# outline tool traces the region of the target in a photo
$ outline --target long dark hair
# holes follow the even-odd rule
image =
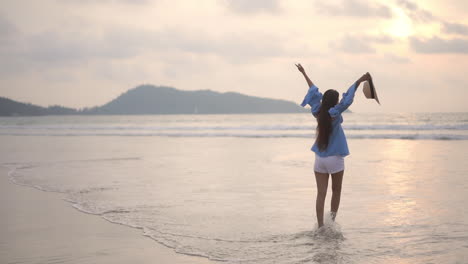
[[[331,117],[327,111],[338,103],[339,94],[336,90],[330,89],[325,92],[322,98],[321,106],[317,118],[317,133],[316,142],[318,147],[321,151],[325,150],[328,146],[329,142],[329,138],[331,134],[332,130],[332,121]]]

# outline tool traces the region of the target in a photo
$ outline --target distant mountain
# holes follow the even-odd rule
[[[148,85],[141,85],[122,94],[115,99],[103,105],[79,110],[58,106],[42,107],[30,104],[21,103],[5,98],[0,98],[0,116],[23,115],[66,115],[71,114],[98,115],[113,115],[164,114],[226,114],[249,113],[295,113],[308,111],[294,102],[249,96],[232,92],[221,93],[208,90],[190,91],[184,91],[169,87]]]
[[[12,100],[4,97],[0,97],[0,116],[26,116],[49,115],[66,115],[77,114],[77,110],[56,105],[47,107],[47,108],[35,105],[28,103],[23,103]]]
[[[184,91],[169,87],[148,85],[141,85],[124,93],[110,102],[104,105],[90,109],[84,111],[88,114],[195,114],[220,114],[243,113],[293,113],[302,112],[305,110],[295,103],[283,100],[278,100],[249,96],[231,92],[224,93],[220,93],[208,90],[190,91]]]

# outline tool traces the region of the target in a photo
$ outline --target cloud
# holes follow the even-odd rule
[[[334,5],[325,3],[321,1],[316,2],[316,6],[319,12],[334,16],[362,17],[372,17],[391,18],[392,14],[391,9],[387,6],[377,3],[370,3],[366,1],[360,0],[343,0],[339,3]]]
[[[383,57],[385,61],[393,63],[403,64],[410,63],[411,61],[409,58],[400,56],[393,54],[389,53],[385,53]]]
[[[5,35],[11,35],[11,34],[16,32],[17,31],[15,26],[2,16],[0,14],[0,37],[2,37]]]
[[[230,62],[240,63],[255,60],[261,60],[267,58],[275,57],[288,54],[280,39],[274,36],[258,32],[244,32],[241,34],[212,35],[206,32],[194,31],[189,31],[171,30],[167,29],[156,34],[158,41],[154,45],[160,49],[203,55],[205,54],[217,56]]]
[[[394,39],[387,35],[382,34],[378,35],[364,35],[360,36],[360,38],[367,42],[383,44],[390,44],[394,42]]]
[[[439,19],[436,17],[430,12],[426,10],[421,8],[416,4],[410,1],[406,0],[397,0],[397,4],[404,9],[406,13],[414,22],[421,23],[425,23],[429,22],[436,21]]]
[[[468,26],[463,24],[455,23],[444,22],[442,25],[443,26],[442,31],[445,33],[452,34],[456,34],[461,35],[468,36]]]
[[[29,70],[40,71],[54,68],[57,69],[65,67],[79,67],[96,61],[121,62],[140,56],[145,57],[152,56],[156,58],[162,54],[182,54],[190,57],[213,56],[230,63],[245,63],[294,54],[295,50],[286,50],[281,39],[277,37],[259,32],[244,32],[240,34],[217,34],[195,30],[184,30],[173,28],[167,28],[159,31],[125,27],[112,27],[101,32],[47,31],[29,35],[18,34],[6,45],[0,45],[0,54],[3,58],[0,62],[0,73],[24,72]],[[0,21],[0,30],[11,31],[10,27]]]
[[[410,45],[413,50],[418,53],[427,53],[431,54],[438,53],[451,53],[468,54],[468,40],[466,39],[454,38],[456,39],[444,39],[436,37],[433,37],[429,39],[422,39],[414,37],[410,37]]]
[[[58,2],[63,3],[82,4],[121,4],[140,5],[147,4],[155,0],[55,0]]]
[[[333,49],[337,49],[346,53],[355,53],[359,54],[366,53],[375,53],[376,51],[373,45],[376,44],[388,44],[393,43],[394,39],[386,35],[366,35],[368,34],[360,35],[355,35],[347,34],[341,38],[337,43],[332,43],[331,45]]]
[[[26,43],[30,43],[22,54],[24,59],[40,63],[53,64],[65,61],[70,62],[85,60],[91,56],[92,50],[96,48],[97,43],[93,41],[93,37],[79,34],[68,34],[52,32],[42,32],[41,33],[26,37]]]
[[[19,32],[15,25],[14,25],[11,23],[6,19],[0,15],[0,45],[4,45],[7,44],[12,41],[12,40]]]
[[[85,63],[95,59],[124,59],[136,56],[141,52],[146,45],[145,40],[139,36],[129,36],[129,32],[122,30],[118,36],[115,29],[101,34],[88,32],[61,32],[47,31],[32,35],[23,37],[24,49],[16,55],[27,61],[49,66],[62,66],[66,65],[71,66],[78,64]]]
[[[268,13],[275,13],[281,10],[278,0],[254,0],[256,1],[248,0],[225,0],[223,1],[229,9],[237,13],[244,14],[252,14],[265,12]]]
[[[93,61],[104,59],[107,60],[114,60],[127,59],[136,56],[142,52],[145,44],[140,38],[133,36],[126,39],[126,33],[122,30],[120,39],[115,37],[116,30],[103,33],[95,32],[85,32],[65,31],[61,32],[51,31],[46,31],[28,35],[18,33],[12,36],[9,40],[8,45],[0,45],[0,55],[2,55],[2,60],[0,60],[0,74],[16,74],[29,71],[42,71],[50,69],[55,69],[75,67],[84,65]]]

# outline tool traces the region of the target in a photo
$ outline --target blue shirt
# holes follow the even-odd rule
[[[312,146],[311,150],[321,157],[334,156],[334,155],[345,156],[349,155],[349,151],[345,134],[341,126],[343,120],[342,113],[352,104],[356,89],[356,83],[353,83],[349,88],[347,92],[343,94],[342,98],[338,104],[331,108],[328,111],[332,119],[332,132],[329,139],[329,144],[325,150],[321,151],[319,149],[316,142]],[[311,106],[311,113],[316,117],[320,109],[321,105],[322,94],[314,84],[309,89],[301,105],[303,107],[307,104]]]

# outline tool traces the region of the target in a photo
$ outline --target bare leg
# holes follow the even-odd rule
[[[339,207],[341,194],[342,183],[344,172],[344,170],[339,172],[332,174],[332,190],[331,211],[331,215],[334,222]]]
[[[317,189],[316,208],[316,212],[318,223],[318,227],[319,227],[323,226],[324,206],[327,191],[329,174],[325,173],[323,173],[315,172],[316,181],[317,185]]]

